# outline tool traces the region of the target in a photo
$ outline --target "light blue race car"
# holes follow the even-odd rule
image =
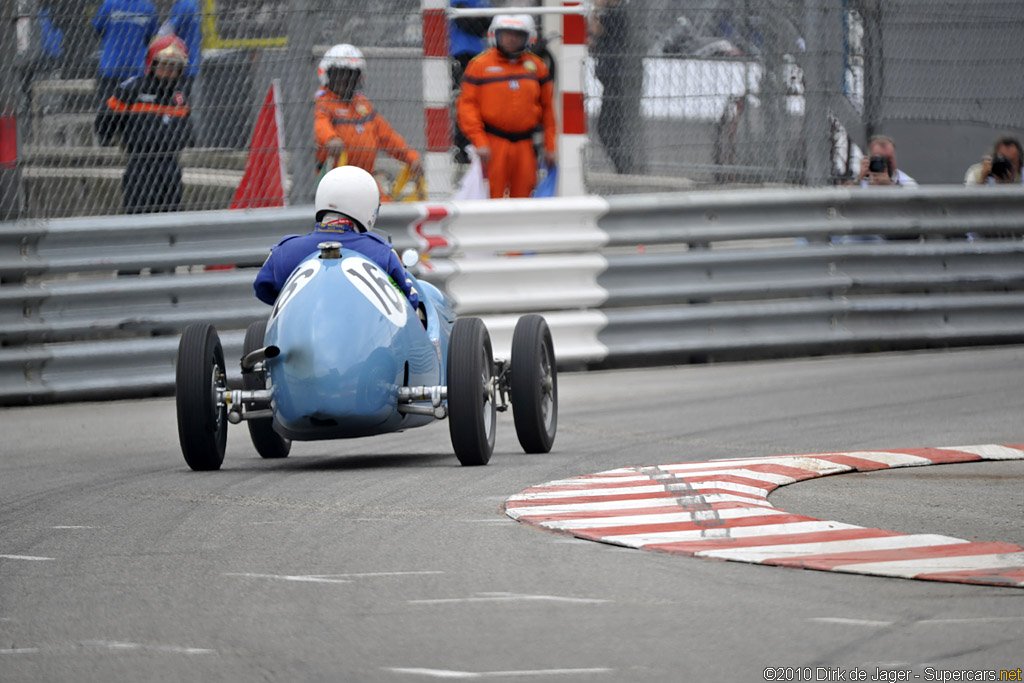
[[[447,418],[454,451],[462,465],[484,465],[491,459],[495,441],[496,413],[512,406],[517,438],[526,453],[547,453],[552,448],[557,426],[557,374],[551,334],[543,316],[523,315],[514,328],[510,361],[493,359],[490,335],[480,318],[456,318],[450,299],[430,283],[413,281],[422,302],[417,312],[381,268],[360,253],[342,248],[339,242],[324,242],[295,269],[279,294],[268,320],[253,323],[247,330],[241,362],[243,389],[229,389],[222,346],[213,324],[192,324],[184,330],[177,353],[176,394],[179,440],[185,460],[193,470],[218,470],[223,462],[228,425],[246,421],[254,447],[264,459],[287,457],[292,442],[360,437],[404,430]]]

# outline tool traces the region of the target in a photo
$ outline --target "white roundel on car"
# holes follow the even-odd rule
[[[319,259],[310,259],[300,264],[284,284],[275,302],[270,320],[276,318],[287,304],[294,299],[295,295],[310,282],[323,265]]]
[[[388,319],[393,324],[400,327],[405,324],[407,317],[407,308],[404,294],[391,283],[387,274],[376,264],[364,258],[353,256],[343,259],[341,266],[346,276],[356,289]]]

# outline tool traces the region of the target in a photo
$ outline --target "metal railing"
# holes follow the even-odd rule
[[[543,312],[551,326],[560,366],[572,368],[978,344],[1024,342],[1024,189],[931,187],[914,190],[835,189],[726,192],[384,206],[377,227],[392,237],[395,248],[417,247],[425,254],[417,273],[452,295],[461,314],[485,318],[498,356],[506,355],[515,321],[523,312]],[[0,404],[172,394],[175,351],[180,332],[187,323],[206,320],[219,326],[228,358],[239,357],[245,327],[270,311],[252,296],[252,281],[270,246],[285,234],[307,232],[311,207],[0,223]],[[237,364],[228,363],[232,381],[237,381]]]

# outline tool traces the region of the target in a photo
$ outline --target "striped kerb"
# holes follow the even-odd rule
[[[1024,446],[983,445],[937,448],[788,455],[625,468],[546,483],[507,499],[505,513],[523,523],[593,541],[667,553],[808,569],[938,581],[1024,587],[1024,549],[1011,543],[970,541],[937,534],[903,534],[792,514],[774,507],[766,498],[774,488],[804,480],[844,472],[990,460],[1024,460]]]

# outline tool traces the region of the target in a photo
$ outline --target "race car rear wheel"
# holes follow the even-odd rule
[[[461,318],[456,320],[451,333],[449,344],[447,376],[447,394],[450,434],[453,447],[461,464],[466,466],[487,464],[493,452],[495,442],[496,406],[494,399],[493,364],[492,348],[489,334],[482,320],[475,318]]]
[[[540,315],[525,315],[518,320],[513,335],[509,373],[509,387],[517,438],[526,453],[546,453],[551,450],[557,430],[557,376],[552,338],[546,320]]]
[[[225,452],[228,422],[226,403],[218,398],[220,391],[227,387],[223,349],[215,327],[210,324],[192,324],[185,328],[179,343],[176,373],[176,399],[179,440],[185,461],[194,470],[218,470],[222,464]]]
[[[264,458],[270,459],[287,457],[290,451],[291,441],[281,436],[273,430],[273,418],[247,420],[248,429],[252,443],[259,454]],[[251,323],[247,330],[243,345],[243,356],[255,350],[263,347],[267,321],[262,320]],[[248,391],[266,389],[266,371],[242,373],[243,388]]]

